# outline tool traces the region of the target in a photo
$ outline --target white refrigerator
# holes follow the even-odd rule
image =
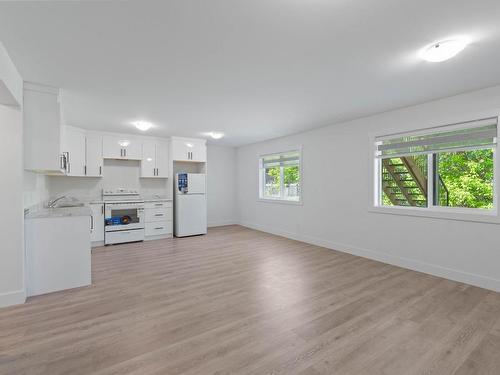
[[[206,175],[194,173],[177,173],[175,177],[174,210],[174,236],[179,237],[207,234],[207,212],[206,189]]]

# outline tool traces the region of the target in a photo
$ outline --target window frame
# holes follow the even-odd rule
[[[498,141],[495,146],[491,148],[493,151],[493,208],[488,209],[457,207],[450,207],[435,205],[434,196],[434,154],[439,152],[431,153],[427,154],[428,161],[427,200],[427,207],[401,206],[384,206],[382,203],[382,183],[381,179],[382,167],[382,159],[375,157],[377,149],[376,138],[395,135],[406,134],[412,135],[417,134],[424,134],[444,126],[439,124],[439,126],[416,129],[412,131],[399,132],[391,134],[372,134],[370,137],[370,156],[373,167],[370,176],[370,184],[372,188],[370,195],[369,211],[376,213],[410,216],[426,217],[431,218],[463,221],[482,222],[500,224],[500,218],[498,214],[498,201],[500,193],[499,179],[500,165],[500,161],[498,155],[499,146]],[[499,113],[497,113],[486,117],[497,117],[497,139],[500,123]]]
[[[302,153],[302,146],[298,147],[276,152],[272,152],[259,155],[258,164],[258,202],[283,204],[296,205],[303,205],[303,176]],[[299,193],[299,200],[288,200],[282,198],[284,186],[284,184],[280,183],[280,197],[278,198],[264,197],[264,187],[263,185],[265,181],[265,169],[262,164],[263,162],[263,158],[268,156],[285,154],[293,152],[297,152],[299,156],[299,184],[300,188]],[[280,181],[283,179],[283,172],[280,167]]]

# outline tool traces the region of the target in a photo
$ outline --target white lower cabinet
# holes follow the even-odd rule
[[[146,223],[149,222],[166,221],[171,220],[172,216],[172,208],[170,207],[166,207],[162,208],[146,208],[145,213]]]
[[[104,203],[97,203],[95,204],[89,204],[92,211],[91,222],[91,243],[100,242],[104,242]]]
[[[155,239],[159,237],[168,237],[172,236],[172,201],[149,201],[145,203],[145,232],[146,240],[151,239]]]
[[[86,286],[91,284],[91,259],[89,225],[89,216],[62,216],[53,217],[29,218],[25,220],[25,232],[27,288],[27,296],[33,296],[78,287]]]
[[[106,244],[120,244],[126,242],[131,242],[142,241],[145,235],[145,231],[142,229],[135,230],[127,230],[107,232],[106,235]]]
[[[159,222],[147,223],[146,226],[145,236],[155,236],[172,234],[172,221],[161,221]]]

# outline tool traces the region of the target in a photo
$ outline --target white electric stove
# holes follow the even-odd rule
[[[144,216],[144,202],[138,190],[132,189],[116,188],[118,189],[104,189],[102,193],[105,207],[105,245],[140,241],[144,240],[145,233]]]

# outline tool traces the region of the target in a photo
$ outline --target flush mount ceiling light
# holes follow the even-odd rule
[[[136,128],[142,131],[146,131],[150,129],[153,125],[152,123],[145,121],[136,121],[132,123]]]
[[[122,147],[128,147],[130,145],[130,141],[126,140],[121,140],[117,143]]]
[[[211,132],[207,134],[212,138],[217,140],[218,139],[222,139],[220,138],[224,137],[224,133],[220,132]]]
[[[452,39],[433,43],[432,45],[428,46],[421,51],[420,56],[423,59],[430,62],[441,62],[449,59],[455,56],[463,50],[467,46],[467,42],[462,39]]]

